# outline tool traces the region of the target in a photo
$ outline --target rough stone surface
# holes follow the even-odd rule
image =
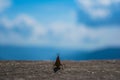
[[[120,80],[120,60],[110,60],[106,61],[102,60],[100,61],[77,61],[79,62],[71,61],[62,61],[63,65],[64,65],[64,69],[62,71],[62,69],[55,73],[54,74],[53,67],[54,62],[46,61],[0,61],[0,80]]]

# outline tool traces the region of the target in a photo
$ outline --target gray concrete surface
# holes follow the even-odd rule
[[[104,61],[106,60],[102,60],[100,61],[77,61],[79,62],[71,61],[62,61],[63,65],[64,63],[64,69],[59,71],[55,73],[54,74],[53,67],[54,62],[46,61],[0,61],[0,80],[120,80],[120,60],[112,60]]]

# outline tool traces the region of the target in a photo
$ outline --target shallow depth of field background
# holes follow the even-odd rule
[[[0,60],[55,60],[56,57],[59,52],[59,54],[62,60],[77,60],[110,59],[120,59],[120,0],[0,0]]]

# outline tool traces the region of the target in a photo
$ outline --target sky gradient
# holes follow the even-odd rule
[[[68,0],[0,0],[0,45],[30,46],[51,47],[62,48],[83,50],[93,50],[108,47],[120,47],[120,7],[120,0]]]

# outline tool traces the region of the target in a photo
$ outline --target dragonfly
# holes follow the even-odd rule
[[[63,69],[63,64],[61,62],[59,55],[58,55],[55,62],[53,66],[54,68],[53,67],[54,72],[56,72],[61,69]]]

